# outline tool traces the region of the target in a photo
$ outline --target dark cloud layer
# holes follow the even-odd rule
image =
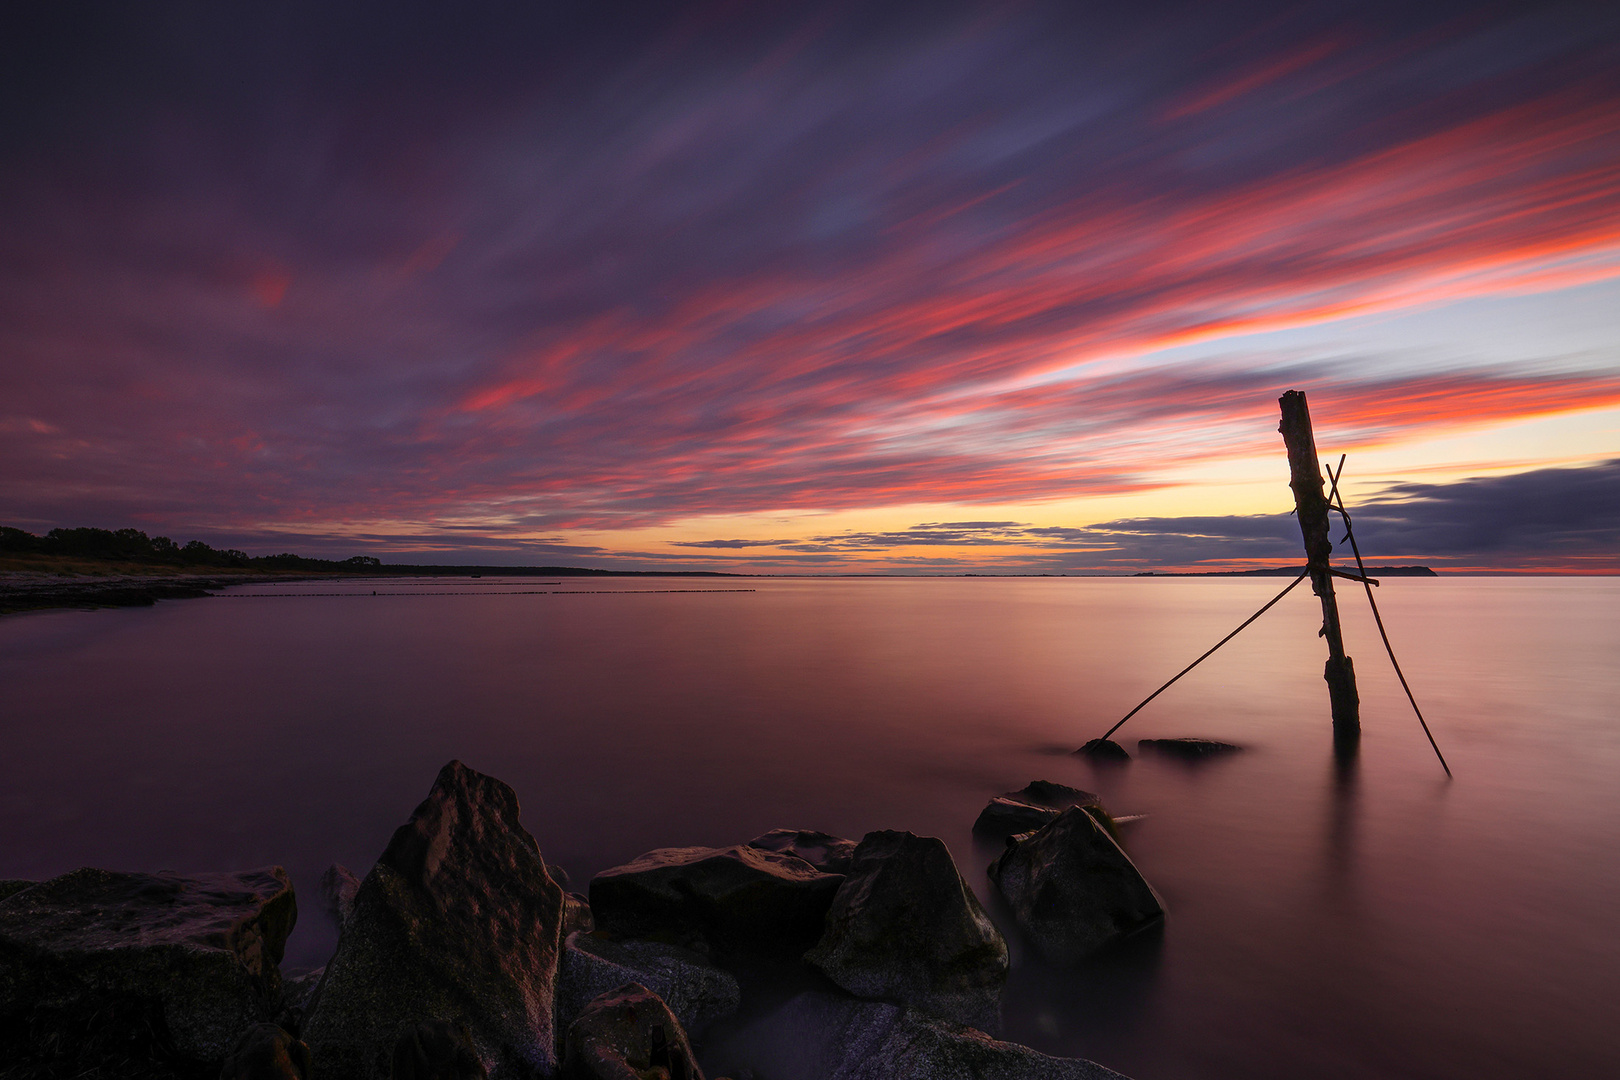
[[[0,29],[0,508],[16,525],[124,524],[209,535],[499,536],[653,524],[709,513],[1047,499],[1152,488],[1143,446],[1173,450],[1182,462],[1247,454],[1266,441],[1275,394],[1294,385],[1331,394],[1322,429],[1347,444],[1620,402],[1614,365],[1470,367],[1389,374],[1387,358],[1256,359],[1027,381],[1096,356],[1340,312],[1601,278],[1620,229],[1620,13],[1587,5],[1313,3],[1301,5],[603,4],[11,5]]]

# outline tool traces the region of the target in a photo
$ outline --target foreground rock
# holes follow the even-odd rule
[[[362,882],[306,1021],[304,1036],[313,1052],[317,1077],[354,1078],[385,1075],[401,1025],[433,1020],[465,1025],[481,1060],[496,1078],[548,1075],[555,1069],[553,985],[557,974],[563,892],[549,877],[535,840],[520,824],[517,798],[509,786],[452,760]]]
[[[1008,848],[989,867],[990,876],[1007,901],[1021,929],[1049,963],[1071,964],[1113,941],[1157,923],[1164,916],[1162,902],[1110,834],[1086,809],[1077,807],[1065,811],[1049,825],[1026,837],[1010,839]]]
[[[722,1050],[724,1069],[752,1068],[774,1080],[1127,1080],[1120,1074],[1084,1059],[1051,1057],[1020,1045],[996,1040],[982,1032],[890,1004],[855,1000],[810,991],[793,998],[773,1014],[752,1025]]]
[[[817,941],[831,900],[844,878],[822,872],[800,857],[745,845],[724,848],[666,848],[646,853],[631,863],[599,873],[590,883],[590,906],[598,929],[612,936],[661,940],[725,956],[744,954],[797,956]]]
[[[1004,837],[1038,829],[1055,819],[1061,811],[1071,806],[1100,804],[1100,798],[1096,794],[1053,782],[1036,780],[1019,791],[1006,793],[992,798],[976,820],[973,829],[975,835],[983,837]]]
[[[841,874],[846,873],[857,845],[854,841],[813,830],[775,829],[750,841],[748,846],[800,857],[822,872]]]
[[[911,1006],[931,1014],[981,1026],[999,1027],[999,999],[1008,971],[1008,948],[957,869],[943,841],[906,832],[884,831],[869,833],[855,850],[849,871],[826,916],[824,934],[804,958],[840,986],[858,996]]]
[[[429,1020],[408,1025],[400,1034],[392,1054],[390,1080],[485,1080],[487,1073],[478,1055],[466,1025],[442,1020]]]
[[[556,996],[558,1030],[565,1030],[589,1003],[603,994],[632,982],[642,985],[661,998],[690,1035],[699,1036],[710,1023],[735,1013],[741,1005],[741,991],[736,977],[705,962],[702,956],[675,945],[646,941],[611,941],[584,934],[572,934],[566,939],[561,960]]]
[[[670,1080],[704,1080],[686,1035],[671,1011],[659,997],[640,984],[630,983],[594,999],[568,1030],[564,1073],[575,1080],[629,1080],[659,1075],[651,1070],[661,1069]]]
[[[154,875],[83,869],[13,892],[0,905],[0,1026],[31,1032],[33,1042],[56,1041],[72,1052],[93,1055],[95,1041],[120,1024],[183,1057],[218,1065],[247,1028],[270,1017],[280,995],[279,961],[296,919],[295,895],[285,872],[277,867],[238,873],[186,876],[166,872]],[[0,1061],[0,1071],[15,1065],[14,1061]]]
[[[240,1037],[228,1056],[219,1075],[221,1080],[307,1080],[312,1069],[308,1046],[278,1026],[270,1023],[261,1023],[252,1026]]]
[[[1171,738],[1167,739],[1138,739],[1139,751],[1177,757],[1186,760],[1197,760],[1242,751],[1242,746],[1215,740],[1199,738]]]

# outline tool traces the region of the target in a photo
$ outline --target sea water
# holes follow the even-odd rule
[[[83,865],[149,871],[287,866],[302,901],[285,968],[319,967],[336,941],[316,884],[332,861],[363,874],[451,757],[505,780],[520,794],[525,825],[581,892],[592,874],[657,846],[734,844],[775,827],[815,828],[850,837],[888,827],[942,837],[1009,937],[1015,964],[1005,999],[1006,1036],[1052,1053],[1085,1055],[1140,1079],[1620,1076],[1620,782],[1620,578],[1387,578],[1377,593],[1395,648],[1456,778],[1446,779],[1390,669],[1361,595],[1341,589],[1347,640],[1360,680],[1365,737],[1355,762],[1333,757],[1317,602],[1303,586],[1133,719],[1116,738],[1203,736],[1243,744],[1245,753],[1193,765],[1146,755],[1119,769],[1071,756],[1285,585],[1281,579],[530,579],[489,578],[255,586],[148,609],[47,612],[0,619],[0,878],[43,878]],[[1167,902],[1165,928],[1074,969],[1047,969],[1023,947],[983,874],[995,850],[975,843],[969,828],[988,797],[1040,778],[1098,791],[1115,814],[1147,814],[1123,834],[1130,855]]]

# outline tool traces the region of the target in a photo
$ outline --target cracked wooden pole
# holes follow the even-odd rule
[[[1359,701],[1352,661],[1344,649],[1331,572],[1332,542],[1329,533],[1329,511],[1305,393],[1291,390],[1280,397],[1281,423],[1279,428],[1287,449],[1297,516],[1300,524],[1313,590],[1322,602],[1323,624],[1320,634],[1327,639],[1329,654],[1324,673],[1329,689],[1335,739],[1339,744],[1354,743],[1360,736]]]

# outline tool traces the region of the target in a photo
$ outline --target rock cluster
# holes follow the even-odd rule
[[[36,1076],[220,1077],[224,1080],[656,1080],[704,1080],[694,1045],[737,1074],[853,1080],[1104,1080],[1118,1075],[1084,1060],[1053,1058],[995,1039],[1008,947],[939,839],[896,831],[870,832],[858,842],[813,831],[780,829],[731,848],[662,848],[595,876],[587,897],[568,893],[520,821],[516,793],[499,781],[451,761],[363,879],[335,865],[321,882],[322,904],[340,928],[337,949],[324,969],[282,982],[278,963],[297,914],[291,884],[279,868],[207,877],[81,870],[47,882],[0,882],[0,1061]],[[1162,916],[1162,907],[1106,830],[1092,794],[1038,782],[991,802],[1012,804],[1023,825],[990,871],[1024,932],[1051,959],[1068,961]],[[10,1046],[7,1033],[27,1032],[33,1049]]]

